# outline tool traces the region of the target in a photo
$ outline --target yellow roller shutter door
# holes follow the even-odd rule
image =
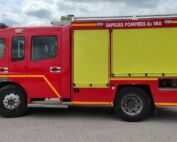
[[[164,73],[168,76],[170,76],[177,75],[177,28],[155,28],[153,29],[131,29],[113,30],[113,50],[112,71],[115,76],[128,76],[128,74],[130,74],[134,76],[143,76],[147,73],[150,76],[160,76]]]
[[[109,31],[107,30],[78,30],[74,31],[74,83],[76,87],[105,87],[108,83],[108,75],[109,47]]]

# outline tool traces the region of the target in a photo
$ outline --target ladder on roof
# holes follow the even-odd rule
[[[133,20],[148,19],[156,18],[160,19],[173,18],[177,18],[177,14],[168,14],[166,15],[145,15],[129,16],[111,16],[107,17],[109,16],[103,17],[76,17],[73,15],[68,15],[65,17],[64,15],[65,20],[59,21],[52,21],[51,24],[54,25],[65,25],[72,22],[87,21],[96,21],[101,20],[99,21],[110,20]]]
[[[130,16],[113,16],[107,17],[109,16],[105,17],[74,17],[74,15],[68,15],[68,19],[69,17],[71,21],[88,21],[103,20],[135,20],[142,19],[157,18],[161,19],[170,18],[177,18],[177,14],[170,14],[166,15],[146,15]]]

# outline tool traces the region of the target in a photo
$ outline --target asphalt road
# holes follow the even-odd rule
[[[115,117],[112,108],[84,108],[74,107],[76,108],[63,109],[59,109],[33,108],[26,116],[18,118],[11,118],[9,119],[0,117],[0,142],[168,142],[177,142],[177,108],[159,108],[157,116],[152,116],[147,120],[142,122],[134,123],[124,122],[120,120]]]

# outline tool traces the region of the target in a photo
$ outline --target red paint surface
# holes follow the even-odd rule
[[[128,29],[145,28],[162,28],[173,27],[177,27],[177,18],[168,18],[164,19],[152,19],[136,20],[112,20],[94,21],[77,22],[72,23],[75,24],[93,24],[95,23],[99,25],[100,26],[85,26],[74,26],[73,29],[86,29],[84,28],[91,29]],[[175,21],[175,23],[165,23],[170,20],[171,21]]]

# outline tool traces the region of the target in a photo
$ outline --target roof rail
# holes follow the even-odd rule
[[[161,19],[168,18],[177,18],[177,14],[169,14],[167,15],[145,15],[129,16],[118,16],[102,17],[75,17],[72,15],[67,15],[71,18],[69,19],[74,19],[71,21],[88,21],[103,20],[133,20],[144,19],[157,18]]]

